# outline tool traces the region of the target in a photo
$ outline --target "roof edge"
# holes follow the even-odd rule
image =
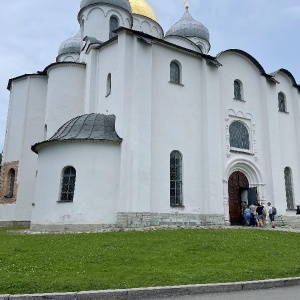
[[[106,139],[101,140],[97,139],[77,139],[59,140],[48,140],[41,142],[35,144],[31,146],[31,150],[35,153],[38,154],[39,150],[44,147],[48,146],[50,144],[55,144],[74,143],[101,143],[118,144],[118,145],[122,143],[123,139],[121,137],[119,141],[118,141]]]
[[[228,49],[221,52],[216,55],[217,58],[221,56],[222,54],[226,53],[230,53],[230,52],[239,54],[245,57],[249,60],[256,66],[259,71],[261,75],[268,75],[265,71],[261,64],[251,55],[245,51],[238,49]]]

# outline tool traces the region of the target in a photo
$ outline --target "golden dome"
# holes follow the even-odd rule
[[[152,8],[147,2],[146,0],[129,0],[133,14],[141,15],[149,18],[155,21],[156,22],[158,22],[157,16]]]

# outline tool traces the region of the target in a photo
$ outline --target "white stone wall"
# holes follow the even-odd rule
[[[278,122],[280,146],[281,158],[280,172],[278,177],[284,181],[284,167],[290,167],[292,171],[292,175],[294,192],[294,207],[296,210],[296,205],[300,205],[300,187],[298,183],[300,179],[300,163],[299,159],[300,151],[300,143],[299,136],[300,132],[299,127],[300,116],[299,111],[299,94],[296,89],[292,87],[293,84],[290,78],[286,75],[279,72],[275,78],[281,83],[276,86],[276,99],[274,99],[274,107],[277,104],[276,108],[278,116]],[[283,92],[286,98],[286,107],[287,113],[281,112],[278,111],[278,93]],[[282,203],[280,203],[280,210],[283,214],[290,215],[295,215],[296,211],[286,211],[287,205],[285,191],[283,194]]]
[[[84,114],[84,95],[86,75],[85,72],[85,65],[73,63],[58,63],[49,68],[48,73],[48,81],[47,98],[45,122],[47,132],[45,135],[46,139],[50,138],[60,127],[73,118]]]
[[[132,18],[131,14],[127,11],[117,7],[102,3],[98,3],[98,4],[85,7],[79,12],[78,19],[81,27],[82,37],[83,38],[87,36],[89,37],[93,37],[100,41],[104,42],[109,40],[109,21],[111,16],[116,16],[119,20],[119,27],[132,28]]]
[[[4,162],[20,160],[20,189],[22,194],[19,206],[6,206],[0,213],[0,220],[13,218],[20,221],[29,219],[32,199],[30,188],[34,185],[36,168],[38,173],[31,228],[54,226],[88,225],[86,228],[111,227],[162,225],[214,225],[229,222],[228,194],[228,179],[232,172],[240,170],[247,176],[250,186],[258,188],[258,199],[264,202],[271,201],[278,210],[278,214],[286,216],[295,223],[294,211],[286,211],[284,168],[289,165],[293,172],[295,204],[299,204],[300,189],[297,184],[300,180],[299,156],[300,152],[299,92],[293,87],[291,79],[280,71],[276,77],[280,84],[268,81],[249,57],[232,51],[221,54],[218,59],[222,66],[216,67],[198,55],[182,51],[160,43],[150,44],[130,32],[122,31],[116,40],[98,49],[93,49],[86,54],[86,67],[81,64],[56,64],[48,69],[49,79],[37,78],[31,81],[27,78],[13,82],[8,121],[8,133],[5,146]],[[67,143],[53,144],[40,149],[38,166],[36,167],[34,154],[22,157],[30,145],[43,140],[44,124],[48,125],[45,138],[50,138],[60,126],[74,117],[86,113],[104,113],[116,115],[116,131],[123,140],[121,145],[90,143]],[[170,152],[177,150],[183,155],[183,207],[170,208]],[[247,153],[230,152],[229,137],[229,124],[237,120],[244,122],[249,130],[251,147]],[[74,203],[57,203],[59,196],[61,172],[66,165],[73,165],[77,172]],[[182,84],[170,83],[170,63],[174,60],[181,64]],[[93,32],[97,14],[101,14],[100,8],[93,9],[88,17],[89,8],[81,14],[91,23],[84,28]],[[278,112],[278,94],[281,90],[286,96],[288,114]],[[243,101],[235,100],[233,84],[236,79],[243,83]],[[112,78],[111,93],[107,95],[107,74]],[[42,110],[47,97],[46,112]],[[35,109],[41,111],[37,115]],[[40,94],[43,100],[39,102]]]
[[[156,22],[151,19],[144,16],[140,15],[133,14],[133,25],[132,29],[138,31],[148,34],[157,38],[161,39],[164,37],[164,33],[162,27]]]
[[[221,111],[223,112],[221,119],[226,117],[226,111],[231,110],[236,112],[236,118],[242,120],[249,118],[252,125],[251,129],[253,149],[252,150],[252,155],[229,153],[224,151],[229,141],[225,139],[226,133],[225,121],[223,124],[222,136],[223,146],[223,156],[225,164],[235,157],[237,163],[247,157],[252,169],[250,173],[256,172],[261,179],[260,182],[254,182],[250,179],[250,185],[257,186],[259,194],[259,199],[265,202],[270,201],[278,208],[279,214],[288,215],[294,215],[295,211],[290,212],[286,211],[286,202],[284,180],[284,168],[287,166],[292,166],[294,183],[299,180],[299,163],[298,159],[299,155],[298,126],[299,120],[298,93],[296,89],[292,87],[291,81],[285,76],[279,74],[275,77],[281,84],[270,83],[265,77],[261,76],[257,67],[247,58],[235,53],[224,53],[217,59],[224,65],[220,69],[220,91],[222,91]],[[244,97],[244,101],[233,100],[233,81],[238,79],[243,83]],[[278,112],[278,92],[285,92],[288,103],[289,114]],[[299,198],[298,184],[294,184],[295,199]],[[227,117],[230,120],[235,118],[231,116]]]
[[[90,224],[115,224],[117,216],[117,199],[119,187],[120,146],[114,144],[78,142],[80,143],[62,143],[49,145],[39,150],[37,185],[33,210],[32,221],[32,226],[45,225]],[[63,168],[67,166],[73,166],[76,170],[76,182],[73,202],[67,203],[58,203],[60,195],[61,176]]]
[[[201,53],[200,49],[199,49],[195,43],[186,38],[177,36],[168,36],[164,38],[165,41],[179,46],[194,51]]]
[[[17,201],[15,205],[1,205],[0,212],[1,210],[0,220],[7,221],[30,221],[31,215],[31,203],[33,202],[35,182],[35,178],[37,158],[35,154],[31,151],[31,147],[34,143],[43,139],[43,128],[45,113],[45,109],[47,85],[47,76],[30,75],[12,82],[9,111],[7,123],[7,135],[5,143],[3,163],[8,163],[14,161],[19,161],[18,173],[15,184],[18,186]]]

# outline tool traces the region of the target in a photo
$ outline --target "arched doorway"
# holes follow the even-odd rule
[[[256,197],[257,193],[256,188],[249,188],[249,183],[247,178],[243,172],[239,171],[234,171],[230,176],[228,182],[229,206],[229,213],[230,221],[231,225],[240,225],[243,223],[242,208],[242,201],[246,201],[249,206],[252,203],[256,203]]]

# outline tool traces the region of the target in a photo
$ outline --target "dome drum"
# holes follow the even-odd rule
[[[80,10],[81,10],[86,7],[95,4],[109,4],[118,7],[122,8],[127,11],[131,13],[132,12],[130,4],[128,0],[82,0],[80,6]]]

